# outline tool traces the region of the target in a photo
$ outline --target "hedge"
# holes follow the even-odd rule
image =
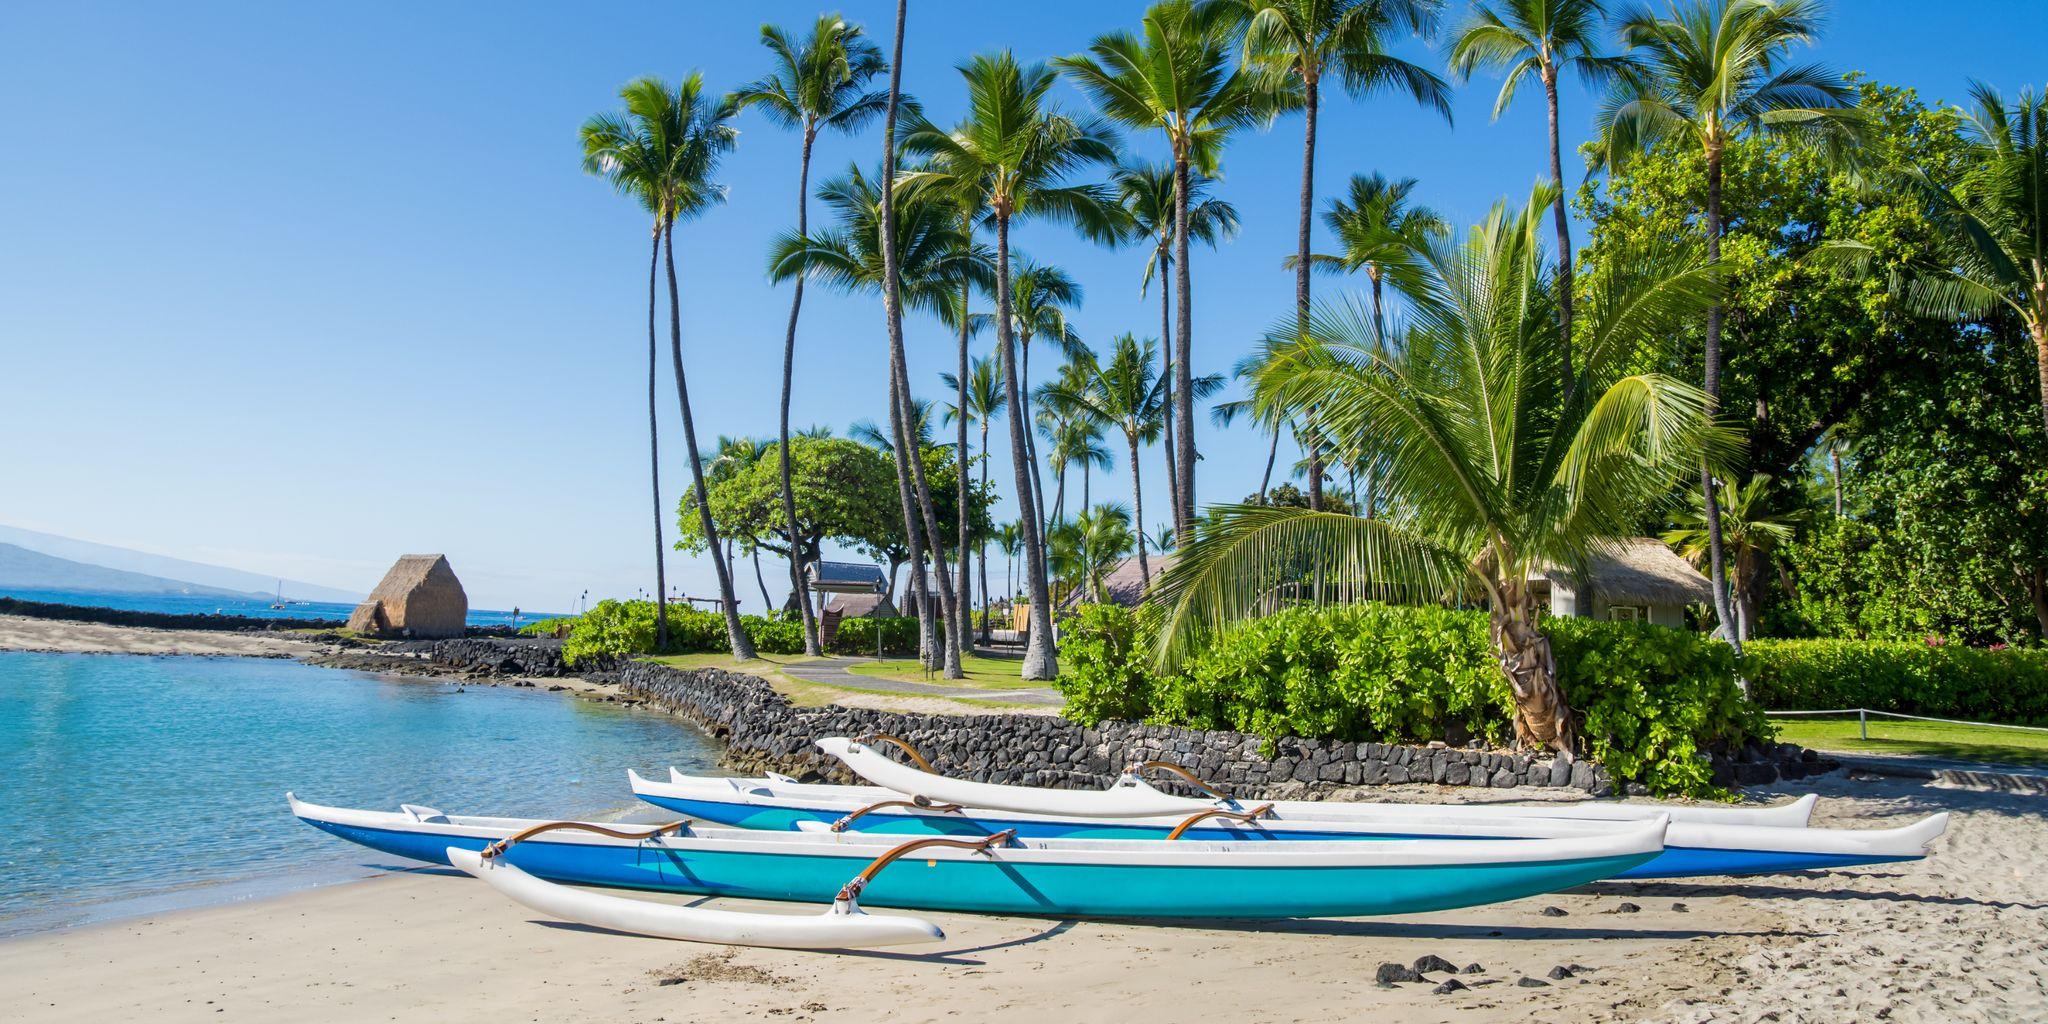
[[[1391,742],[1462,741],[1475,737],[1500,745],[1512,738],[1512,695],[1494,657],[1485,613],[1440,608],[1367,604],[1327,609],[1296,608],[1240,624],[1210,643],[1173,673],[1161,676],[1151,671],[1151,654],[1161,619],[1157,610],[1088,605],[1065,623],[1059,652],[1067,717],[1089,724],[1106,719],[1130,719],[1262,735]],[[1560,687],[1582,718],[1586,751],[1620,780],[1639,781],[1658,793],[1711,793],[1708,749],[1731,749],[1772,735],[1770,725],[1736,687],[1732,650],[1695,634],[1648,625],[1555,618],[1544,623],[1558,661]]]
[[[638,655],[713,652],[730,650],[724,619],[720,614],[696,608],[671,606],[668,613],[669,643],[657,652],[654,604],[650,601],[603,601],[573,621],[563,647],[565,661],[572,665],[585,658],[613,659]],[[872,654],[876,649],[876,632],[881,631],[884,653],[915,653],[918,642],[915,618],[848,619],[841,623],[830,649],[837,653]],[[802,623],[794,618],[742,615],[741,623],[759,654],[802,654],[804,649]]]
[[[1924,643],[1818,639],[1814,640],[1753,640],[1746,643],[1743,669],[1758,703],[1773,710],[1814,710],[1864,708],[1930,716],[2026,725],[2048,725],[2048,651],[2037,649],[1986,649]]]

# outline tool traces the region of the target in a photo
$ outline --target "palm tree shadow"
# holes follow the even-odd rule
[[[1891,891],[1869,891],[1840,888],[1811,889],[1764,882],[1733,883],[1631,882],[1599,882],[1565,891],[1577,894],[1614,896],[1707,898],[1732,896],[1747,899],[1807,899],[1914,903],[1953,906],[1976,906],[1997,909],[2048,910],[2048,904],[2035,904]],[[1859,876],[1873,878],[1899,878],[1897,874]]]

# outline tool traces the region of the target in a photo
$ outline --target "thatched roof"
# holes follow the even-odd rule
[[[349,617],[348,628],[364,633],[404,635],[421,638],[460,637],[466,629],[467,596],[443,554],[401,556],[363,603]]]
[[[1105,602],[1134,608],[1144,600],[1144,579],[1138,559],[1133,555],[1127,557],[1103,577],[1102,589]],[[1160,574],[1173,563],[1177,556],[1172,553],[1149,552],[1147,558],[1152,580],[1156,583]],[[1068,594],[1060,604],[1061,608],[1069,608],[1093,600],[1085,586]]]
[[[851,594],[831,594],[826,601],[823,609],[828,612],[837,612],[844,618],[879,617],[895,617],[899,613],[884,594],[878,593]]]
[[[1711,584],[1699,571],[1656,538],[1640,537],[1626,539],[1595,555],[1589,568],[1593,579],[1592,591],[1597,600],[1612,603],[1633,603],[1679,605],[1710,602],[1712,598]],[[1552,567],[1540,574],[1556,585],[1582,589],[1568,570]]]

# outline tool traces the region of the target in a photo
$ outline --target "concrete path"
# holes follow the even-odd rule
[[[938,682],[929,683],[856,674],[847,670],[850,666],[873,662],[873,658],[830,658],[782,665],[779,671],[792,678],[834,687],[931,697],[960,698],[1056,708],[1064,705],[1064,698],[1052,688],[995,689],[957,686]]]
[[[1925,779],[1956,787],[2017,793],[2048,794],[2048,771],[2030,766],[1968,761],[1913,755],[1821,750],[1820,753],[1852,770],[1899,777]]]

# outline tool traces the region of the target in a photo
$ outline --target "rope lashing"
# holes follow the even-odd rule
[[[1228,792],[1203,780],[1188,770],[1174,763],[1157,760],[1152,760],[1135,765],[1127,770],[1127,774],[1137,776],[1149,770],[1164,771],[1177,776],[1199,790],[1219,800],[1231,800]]]
[[[962,810],[960,805],[934,803],[924,796],[917,796],[910,799],[896,799],[881,801],[863,806],[836,820],[830,827],[831,832],[843,832],[856,821],[869,813],[893,807],[913,808],[941,813],[950,813]]]
[[[1192,815],[1179,823],[1166,837],[1167,842],[1178,839],[1192,827],[1205,820],[1213,818],[1221,818],[1248,823],[1260,817],[1270,815],[1275,807],[1271,802],[1257,806],[1246,812],[1236,812],[1219,809],[1206,810]]]
[[[875,733],[861,738],[855,742],[883,742],[888,743],[900,749],[923,771],[933,774],[939,774],[927,759],[913,746],[905,740],[889,734]]]
[[[481,853],[483,859],[488,860],[501,856],[509,848],[532,837],[551,831],[583,831],[620,839],[651,839],[661,835],[678,833],[692,823],[690,818],[655,826],[651,830],[640,832],[628,832],[586,822],[564,821],[548,822],[533,826],[486,846]]]
[[[894,847],[879,856],[842,887],[835,899],[849,902],[857,899],[861,891],[886,867],[901,857],[916,850],[940,847],[963,849],[985,853],[993,847],[1007,843],[1016,836],[1015,829],[1007,829],[982,838],[969,840],[944,837],[929,837],[913,840]]]

